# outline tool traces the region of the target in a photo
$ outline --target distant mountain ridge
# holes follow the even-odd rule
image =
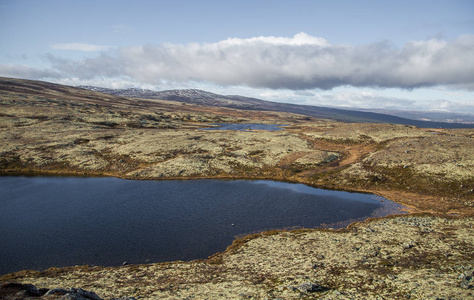
[[[155,91],[137,88],[119,89],[113,89],[90,86],[77,86],[81,88],[123,97],[150,99],[166,100],[191,103],[195,104],[215,106],[222,106],[248,109],[259,106],[264,106],[264,103],[274,103],[254,98],[246,97],[235,95],[226,96],[213,93],[197,89],[187,89],[173,90]]]
[[[410,125],[425,128],[474,128],[474,124],[439,122],[427,121],[410,119],[387,114],[364,111],[340,109],[306,105],[301,105],[267,101],[259,99],[235,95],[221,95],[197,89],[188,89],[156,91],[136,88],[122,89],[113,89],[90,86],[77,86],[80,88],[123,97],[149,99],[168,100],[203,105],[261,111],[275,111],[295,113],[318,118],[330,119],[343,122],[389,123],[395,124]]]
[[[470,113],[462,113],[446,111],[426,110],[425,111],[419,110],[409,110],[411,111],[392,109],[364,109],[354,108],[354,110],[365,111],[391,115],[409,119],[417,120],[438,122],[453,123],[467,123],[474,124],[474,114]]]

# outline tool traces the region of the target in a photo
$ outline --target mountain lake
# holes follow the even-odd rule
[[[309,186],[271,181],[221,180],[152,181],[142,180],[138,181],[106,177],[94,178],[70,177],[0,177],[0,210],[2,215],[0,222],[0,275],[25,269],[43,270],[52,267],[83,265],[118,266],[124,263],[135,264],[204,258],[226,249],[237,236],[268,230],[279,229],[331,227],[342,228],[353,222],[369,218],[403,213],[403,206],[376,195],[316,189]]]

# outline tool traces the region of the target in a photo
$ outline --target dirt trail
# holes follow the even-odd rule
[[[303,173],[306,175],[317,172],[326,172],[344,167],[352,164],[360,160],[368,154],[374,151],[376,146],[375,144],[364,144],[346,145],[338,143],[332,143],[328,141],[319,140],[315,140],[301,134],[300,137],[306,140],[310,144],[312,149],[324,151],[337,152],[341,154],[341,158],[337,162],[337,164],[333,164],[322,166]],[[298,152],[289,155],[283,158],[277,166],[290,166],[298,159],[308,154],[310,152]]]
[[[344,166],[349,165],[356,162],[375,150],[375,146],[373,145],[357,145],[355,146],[350,146],[345,148],[344,153],[347,153],[341,161],[340,161],[339,165],[340,167]]]

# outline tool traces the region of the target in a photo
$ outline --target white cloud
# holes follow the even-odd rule
[[[436,39],[410,42],[400,49],[386,42],[377,43],[360,46],[334,45],[323,39],[300,33],[292,37],[258,37],[246,39],[233,38],[214,43],[194,44],[171,44],[151,45],[119,48],[117,53],[77,61],[52,59],[53,65],[56,69],[70,76],[88,79],[98,76],[127,76],[141,83],[160,84],[163,80],[175,82],[201,81],[223,85],[239,85],[275,89],[305,90],[314,88],[331,89],[338,86],[415,88],[424,86],[457,85],[469,86],[474,85],[474,35],[467,35],[450,42]],[[107,46],[100,46],[84,44],[65,44],[58,48],[65,49],[100,50]]]
[[[274,45],[290,45],[294,46],[309,45],[324,46],[328,46],[329,44],[325,39],[311,36],[303,32],[301,32],[292,37],[276,37],[272,36],[268,37],[262,36],[245,39],[237,38],[229,38],[225,40],[216,44],[227,46],[238,45],[251,45],[257,43],[262,43]]]
[[[81,51],[90,52],[105,51],[114,48],[110,46],[98,45],[83,43],[56,43],[58,44],[53,44],[52,43],[51,48],[57,50],[68,50]]]

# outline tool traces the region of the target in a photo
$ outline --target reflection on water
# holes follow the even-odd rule
[[[298,227],[311,228],[329,226],[344,226],[345,222],[401,212],[402,206],[378,196],[316,189],[302,185],[267,181],[231,181],[209,180],[179,181],[135,181],[112,178],[90,178],[0,177],[0,210],[3,214],[0,223],[0,274],[26,269],[42,269],[81,264],[110,266],[121,265],[125,260],[129,263],[140,263],[205,258],[217,252],[225,250],[236,236],[257,231]]]

